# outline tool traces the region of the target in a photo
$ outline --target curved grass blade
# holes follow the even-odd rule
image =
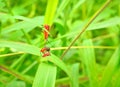
[[[2,28],[1,35],[4,35],[14,31],[24,29],[25,32],[29,32],[30,31],[36,27],[37,27],[43,24],[43,17],[35,17],[35,18],[23,21],[13,24],[3,29]]]
[[[104,28],[104,29],[108,29],[107,27],[117,26],[117,25],[120,25],[120,17],[114,17],[107,20],[106,21],[102,21],[102,22],[96,22],[96,23],[91,24],[87,29],[86,31],[89,31],[89,30],[99,30],[99,29],[103,29]],[[77,31],[70,32],[73,33],[74,32],[75,35],[77,32],[80,31],[80,28],[83,27],[84,24],[85,24],[85,22],[81,22],[81,21],[77,23],[76,23],[76,25],[74,25],[72,29]],[[113,21],[115,22],[113,23]],[[79,25],[78,25],[79,24]],[[109,29],[110,29],[110,28]]]
[[[46,59],[54,64],[64,71],[70,78],[71,76],[71,75],[69,71],[70,71],[70,70],[63,61],[59,59],[59,58],[52,54],[51,55],[51,56],[46,58]],[[52,58],[51,59],[51,57],[52,57]],[[43,58],[43,60],[44,60],[44,59]]]
[[[39,64],[39,66],[35,76],[34,81],[32,87],[55,87],[55,83],[56,77],[57,67],[55,65],[46,63],[43,63]]]
[[[48,61],[54,64],[61,69],[68,75],[68,79],[71,81],[72,78],[70,70],[65,63],[56,56],[52,54],[50,54],[52,55],[45,58],[42,58],[41,61],[44,62],[44,61],[47,62],[45,61],[49,62]]]
[[[19,51],[21,51],[35,55],[41,56],[40,55],[39,50],[40,49],[34,46],[22,43],[15,42],[5,41],[0,41],[0,47],[6,47],[13,48]],[[62,69],[69,77],[70,79],[71,77],[71,75],[69,71],[70,71],[68,67],[66,67],[66,63],[65,65],[62,60],[61,60],[57,57],[55,55],[51,54],[51,56],[47,58],[45,58],[45,59],[49,59],[48,60],[56,65]],[[51,59],[51,57],[52,57],[52,58]],[[44,60],[44,59],[43,59],[43,60]]]
[[[113,55],[110,59],[107,65],[103,74],[102,80],[101,81],[99,87],[107,87],[109,85],[114,73],[118,66],[120,60],[119,57],[119,48],[117,48]]]
[[[93,30],[105,28],[113,26],[120,25],[120,17],[116,17],[112,18],[108,20],[98,23],[92,24],[91,25],[87,30]],[[113,23],[113,21],[114,21],[114,22]]]
[[[35,55],[40,56],[39,48],[36,47],[28,44],[21,43],[8,41],[0,41],[0,47],[7,47],[16,49],[17,51],[21,51]]]

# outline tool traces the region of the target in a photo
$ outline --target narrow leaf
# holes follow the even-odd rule
[[[11,74],[17,78],[25,81],[29,83],[32,83],[32,79],[27,79],[29,78],[25,76],[16,71],[11,69],[8,67],[4,65],[0,65],[0,70],[1,70],[7,73]]]
[[[38,69],[36,73],[32,87],[55,87],[56,73],[57,69],[55,65],[50,64],[46,63],[40,63]]]
[[[21,51],[32,54],[39,56],[40,56],[39,48],[36,47],[28,44],[15,42],[7,41],[0,41],[0,47],[7,47],[16,49],[17,51]]]
[[[97,23],[91,25],[87,30],[93,30],[105,28],[117,25],[120,25],[120,17],[116,17],[109,19],[109,20]]]
[[[100,86],[98,87],[107,87],[108,85],[109,83],[110,85],[110,82],[114,73],[114,72],[118,65],[120,60],[119,57],[119,48],[117,49],[116,50],[113,55],[110,59],[107,65],[103,74],[102,81],[101,79]]]
[[[44,24],[49,24],[51,26],[53,22],[55,14],[57,8],[58,0],[48,0],[47,9],[46,8],[45,19]]]
[[[97,79],[98,81],[97,76],[97,72],[95,71],[97,71],[96,67],[96,63],[94,49],[92,48],[84,48],[83,51],[83,62],[85,65],[88,77],[89,77],[90,85],[90,87],[98,87],[98,82]],[[92,41],[90,40],[86,40],[88,41],[84,41],[83,44],[85,46],[93,46]]]
[[[71,87],[79,87],[79,63],[74,64],[72,66],[72,71],[71,69],[72,73],[71,78],[72,76],[71,83]]]
[[[41,60],[41,61],[48,60],[57,66],[61,69],[70,77],[71,77],[71,75],[69,71],[70,71],[70,70],[63,61],[59,59],[59,58],[52,54],[51,55],[50,57],[46,57],[46,58]],[[52,58],[51,59],[51,57],[52,57]]]
[[[34,17],[36,18],[26,20],[24,21],[18,22],[11,25],[3,29],[2,28],[1,34],[4,35],[14,31],[24,29],[25,32],[29,32],[30,31],[36,27],[37,27],[43,24],[43,17]]]
[[[72,0],[63,0],[57,10],[55,17],[56,18],[60,15],[65,8],[70,2]]]

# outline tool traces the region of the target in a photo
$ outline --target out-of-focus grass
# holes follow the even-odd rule
[[[64,49],[66,49],[81,30],[93,15],[105,2],[104,0],[90,0],[92,1],[84,0],[58,0],[58,6],[52,2],[48,2],[51,3],[47,9],[47,0],[15,0],[17,1],[11,0],[0,0],[0,87],[32,87],[30,86],[37,87],[35,86],[42,87],[63,87],[61,86],[70,87],[118,87],[120,86],[119,82],[120,82],[119,76],[120,68],[119,61],[120,57],[119,55],[120,47],[119,42],[120,44],[120,9],[119,0],[115,0],[110,3],[106,8],[90,25],[85,32],[84,32],[67,53],[62,60],[59,59],[63,53]],[[46,45],[51,48],[51,56],[46,58],[42,58],[39,49],[44,47],[44,38],[41,26],[45,23],[54,25],[51,30],[51,34]]]

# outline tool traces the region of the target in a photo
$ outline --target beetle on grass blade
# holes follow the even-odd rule
[[[45,43],[44,46],[40,51],[43,55],[41,56],[43,57],[50,56],[50,48],[48,47],[46,47],[46,42],[48,42],[48,37],[50,36],[50,32],[51,28],[52,28],[53,28],[53,24],[52,27],[51,26],[47,24],[43,24],[45,25],[42,25],[42,29],[45,29],[43,31]]]
[[[42,57],[50,56],[50,48],[49,47],[45,47],[43,48],[39,51],[43,54]]]

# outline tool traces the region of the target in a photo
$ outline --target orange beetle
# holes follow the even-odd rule
[[[45,47],[41,49],[40,52],[42,52],[43,56],[42,57],[50,56],[50,51],[49,53],[50,49],[49,47]]]
[[[45,30],[44,31],[44,35],[45,39],[47,39],[49,35],[48,33],[50,30],[50,26],[46,24],[47,25],[44,25]]]

